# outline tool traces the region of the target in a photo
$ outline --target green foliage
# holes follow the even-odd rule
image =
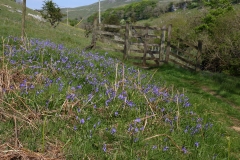
[[[210,10],[208,14],[203,18],[202,23],[202,24],[195,29],[199,32],[206,31],[211,35],[213,32],[213,30],[216,25],[216,20],[220,17],[227,13],[228,12],[233,10],[233,7],[230,1],[228,0],[212,0],[208,2],[205,2],[205,5],[210,7]]]
[[[240,75],[240,63],[239,44],[240,40],[237,35],[240,33],[239,27],[239,23],[238,16],[234,10],[232,5],[229,0],[211,0],[213,1],[205,2],[205,6],[209,7],[209,12],[203,18],[201,24],[196,27],[197,33],[201,33],[206,36],[207,36],[209,41],[206,49],[203,56],[204,57],[203,66],[207,66],[207,70],[215,71],[220,72],[224,72],[233,75]]]
[[[109,17],[113,16],[118,17],[119,21],[122,19],[127,20],[133,22],[139,21],[140,20],[147,19],[151,17],[155,17],[160,14],[156,14],[156,12],[163,12],[159,9],[157,9],[157,1],[140,1],[142,2],[138,2],[127,5],[122,7],[114,8],[107,9],[102,15],[102,18],[105,19],[109,19]],[[98,13],[94,14],[88,18],[88,22],[92,22],[95,16],[97,16],[97,14]]]
[[[239,13],[235,12],[230,12],[224,16],[220,18],[216,21],[216,27],[214,28],[213,35],[211,38],[216,49],[218,55],[222,60],[222,66],[224,70],[224,72],[226,72],[232,75],[239,76],[240,74],[240,45],[239,47],[240,41],[240,26]]]
[[[50,0],[48,0],[44,1],[44,4],[43,4],[41,13],[43,18],[50,22],[51,26],[54,28],[58,25],[61,20],[65,15],[61,13],[61,9],[57,6],[58,5]]]
[[[189,9],[191,9],[195,8],[199,6],[199,3],[195,2],[191,2],[188,6]]]
[[[72,26],[76,26],[74,25],[78,24],[78,22],[79,22],[77,18],[73,19],[69,19],[69,24]]]
[[[120,19],[115,15],[110,15],[104,19],[103,23],[105,24],[116,25],[120,25]],[[107,28],[104,30],[111,32],[117,32],[120,30],[118,29],[111,28]]]

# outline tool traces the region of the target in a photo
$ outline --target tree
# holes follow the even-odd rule
[[[195,29],[199,32],[206,31],[210,34],[208,35],[212,35],[214,27],[216,26],[216,23],[217,19],[218,19],[230,11],[234,10],[233,9],[233,7],[230,1],[228,0],[210,0],[212,1],[205,2],[205,5],[210,7],[210,10],[208,14],[204,17],[202,21],[203,23]]]
[[[22,9],[22,39],[24,39],[25,33],[25,23],[26,9],[26,0],[23,0]]]
[[[41,14],[43,17],[45,19],[50,22],[51,26],[54,28],[58,25],[61,20],[65,15],[61,13],[61,9],[57,6],[57,4],[52,2],[52,0],[45,0],[42,9]]]

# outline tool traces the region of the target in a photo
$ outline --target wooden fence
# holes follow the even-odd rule
[[[105,50],[115,51],[123,53],[123,60],[130,59],[141,61],[140,63],[133,63],[142,67],[147,68],[151,67],[158,66],[162,63],[167,63],[170,61],[176,64],[186,68],[197,70],[199,67],[201,62],[202,42],[200,41],[198,42],[198,46],[191,44],[180,39],[178,39],[178,45],[171,44],[171,34],[172,26],[170,25],[161,27],[139,26],[134,26],[128,23],[125,25],[120,26],[116,25],[111,25],[103,24],[99,25],[95,19],[92,31],[92,40],[91,45],[87,48],[93,48],[97,47],[97,41],[101,41],[106,44],[114,42],[118,46],[116,47],[99,47]],[[184,49],[181,49],[180,44],[184,44]],[[192,50],[195,50],[194,53]]]

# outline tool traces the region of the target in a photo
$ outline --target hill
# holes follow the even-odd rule
[[[99,4],[98,2],[87,6],[78,7],[74,8],[68,8],[69,12],[68,14],[70,19],[73,19],[83,17],[81,18],[85,19],[96,12],[98,12],[99,8]],[[135,2],[139,1],[141,0],[103,0],[105,1],[101,1],[101,10],[104,11],[109,8],[113,8],[121,6]],[[62,8],[62,12],[65,13],[67,13],[67,9],[66,8]]]
[[[82,30],[70,27],[67,27],[66,24],[62,23],[55,29],[50,27],[51,26],[47,23],[40,21],[36,17],[41,15],[39,13],[30,9],[27,9],[26,22],[26,36],[29,37],[34,38],[47,39],[53,41],[57,43],[61,43],[64,41],[68,42],[65,44],[68,46],[76,47],[80,45],[87,46],[90,42],[90,40],[86,38],[83,39],[78,37],[84,37],[84,31]],[[21,35],[21,11],[22,7],[19,4],[12,1],[6,0],[2,0],[0,3],[0,12],[1,14],[0,19],[1,23],[0,28],[0,35],[4,37],[12,36],[16,36],[20,37]]]
[[[99,4],[98,2],[87,6],[78,7],[74,8],[69,8],[68,11],[69,18],[72,19],[78,18],[79,19],[81,17],[85,19],[86,19],[91,15],[97,12],[98,12],[99,8]],[[103,0],[105,1],[101,1],[101,11],[104,11],[110,8],[115,8],[129,4],[136,2],[142,1],[140,0]],[[159,2],[163,4],[173,2],[169,0],[165,1],[160,0]],[[62,8],[63,13],[67,13],[67,9],[66,8]]]

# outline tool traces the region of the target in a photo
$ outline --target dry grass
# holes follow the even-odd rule
[[[54,144],[52,143],[48,143],[48,147],[46,151],[47,152],[42,153],[38,152],[34,152],[22,147],[20,148],[19,146],[18,148],[14,147],[7,143],[6,143],[0,146],[0,159],[9,160],[65,160],[65,158],[61,151],[63,146],[58,143]]]

